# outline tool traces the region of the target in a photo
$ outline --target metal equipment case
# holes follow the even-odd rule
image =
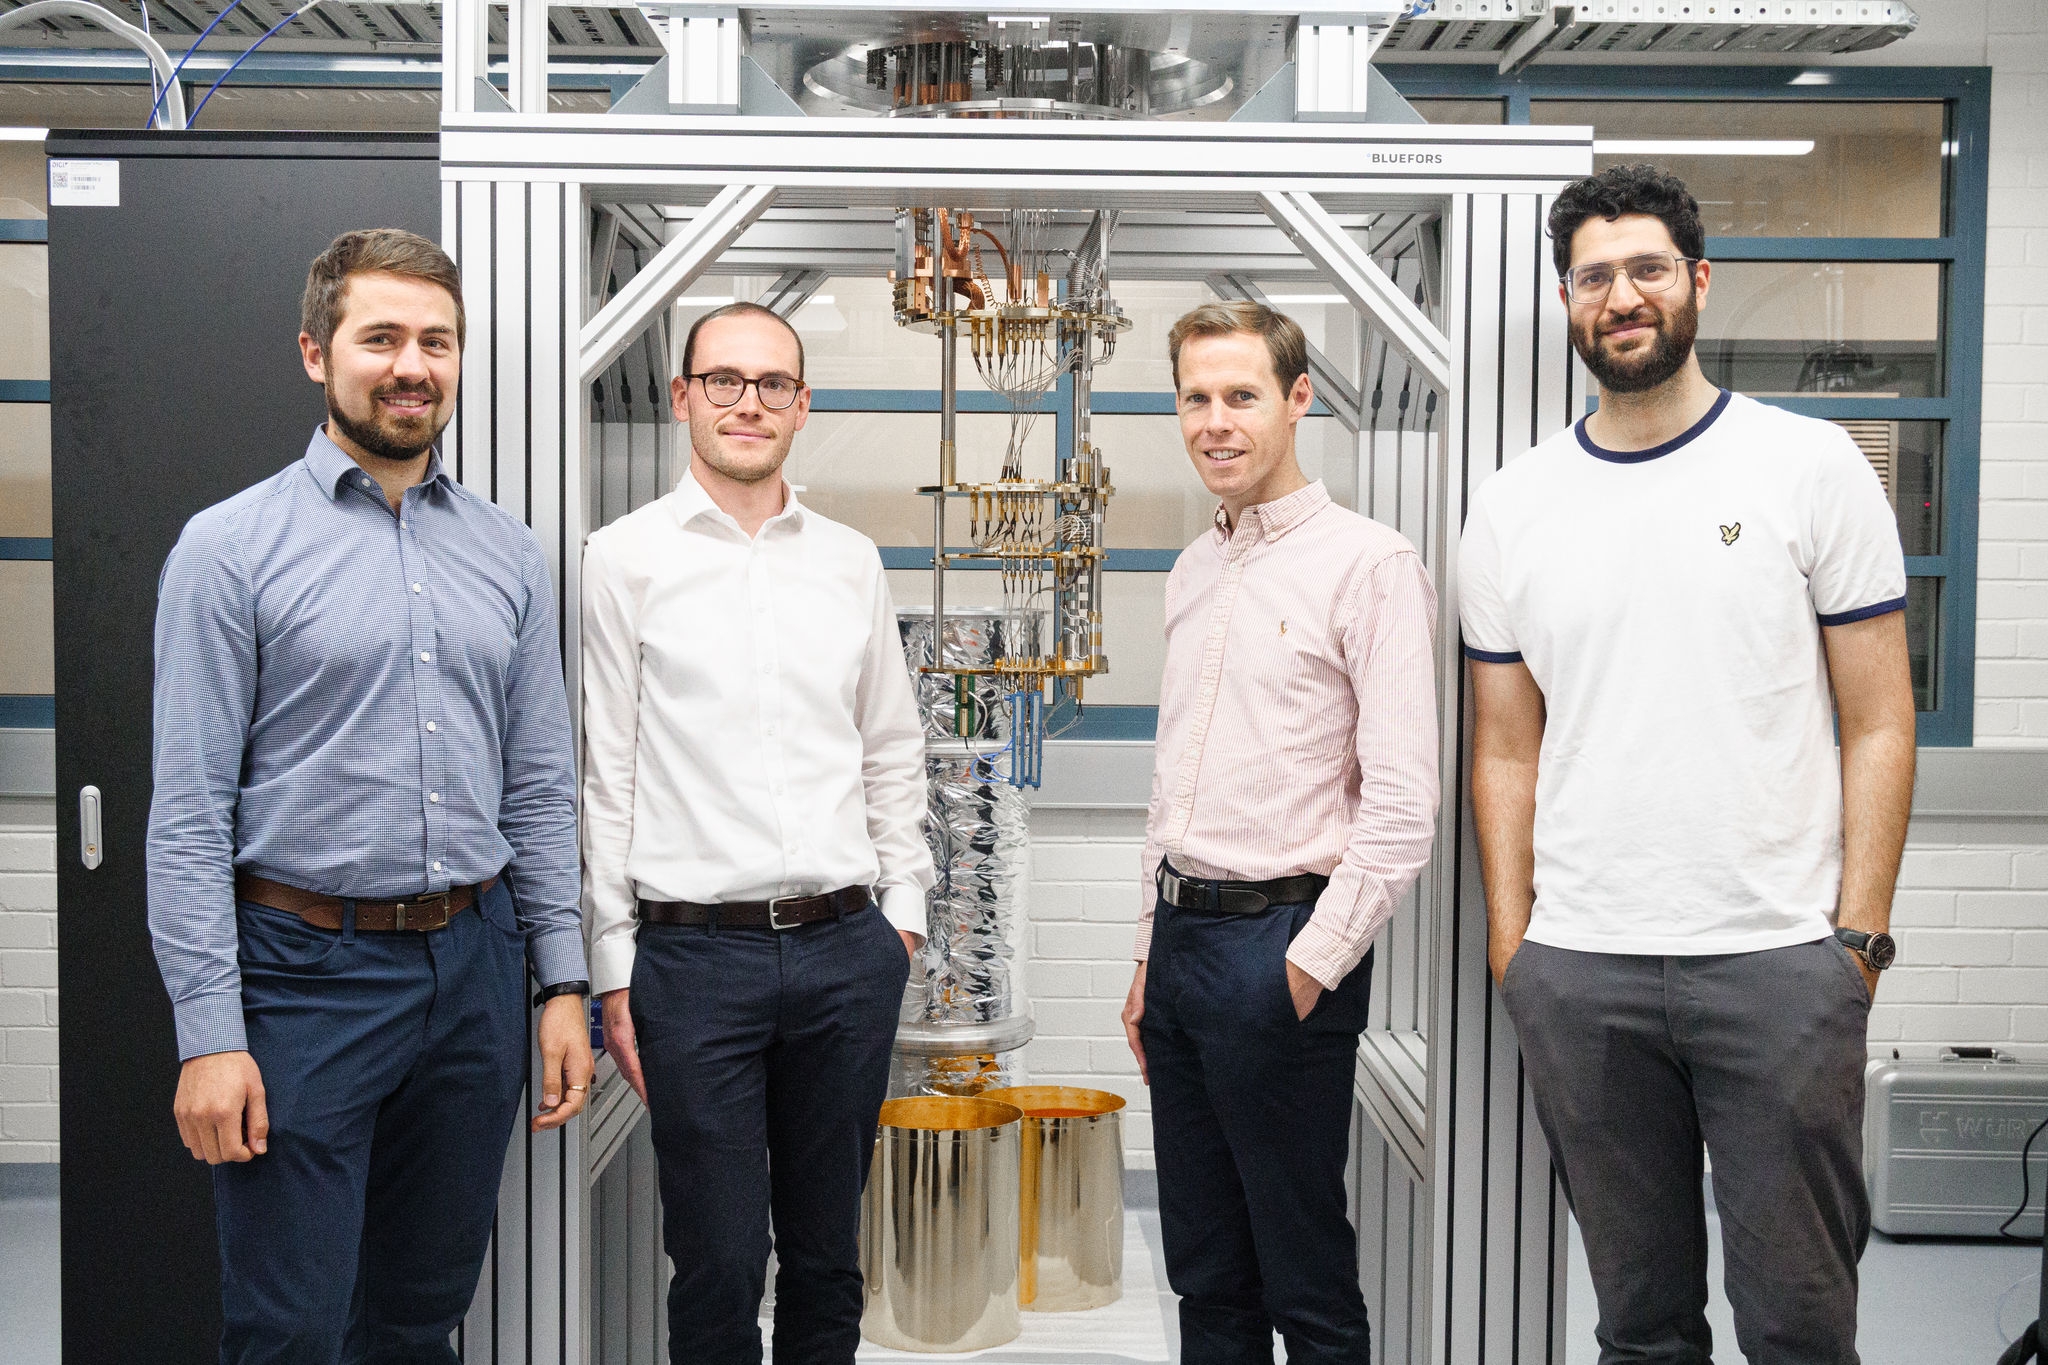
[[[1874,1227],[1890,1235],[1992,1236],[2020,1204],[2022,1186],[2019,1156],[2030,1132],[2048,1116],[2048,1064],[2019,1063],[2008,1054],[1982,1048],[1946,1050],[1938,1060],[1889,1060],[1872,1062],[1866,1072],[1865,1166],[1872,1197]],[[2040,1193],[2048,1177],[2048,1135],[2036,1141],[2029,1161],[2034,1197],[2010,1230],[2017,1235],[2038,1236],[2043,1232]]]

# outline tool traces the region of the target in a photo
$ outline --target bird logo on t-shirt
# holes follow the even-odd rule
[[[1721,539],[1724,545],[1731,546],[1736,542],[1741,532],[1741,524],[1738,522],[1731,525],[1723,525],[1719,527]]]

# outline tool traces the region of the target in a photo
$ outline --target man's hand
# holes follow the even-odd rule
[[[1289,960],[1286,967],[1289,990],[1298,1020],[1304,1020],[1314,1008],[1325,988],[1318,980]]]
[[[226,1162],[246,1162],[267,1151],[268,1118],[261,1072],[251,1054],[245,1050],[202,1055],[186,1061],[182,1066],[173,1108],[181,1140],[195,1158],[214,1166]]]
[[[1136,965],[1134,977],[1122,1014],[1122,1019],[1130,1048],[1139,1065],[1142,1083],[1150,1085],[1146,1058],[1140,1031],[1140,1024],[1144,1014],[1144,991],[1148,964],[1140,960]]]
[[[1853,962],[1863,977],[1868,991],[1873,998],[1880,974],[1868,966],[1862,955],[1850,950],[1846,945],[1842,945],[1844,951],[1849,953]]]
[[[925,937],[911,931],[898,929],[898,932],[910,960],[914,963],[925,942]]]
[[[644,1078],[638,1055],[636,1037],[629,1006],[630,992],[628,988],[620,988],[601,995],[603,1037],[606,1051],[644,1105],[647,1099]]]
[[[530,1130],[538,1132],[561,1127],[584,1109],[595,1068],[590,1048],[586,999],[579,995],[559,995],[545,1002],[537,1031],[542,1060],[542,1100]]]

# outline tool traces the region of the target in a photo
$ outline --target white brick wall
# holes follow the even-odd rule
[[[2048,1060],[2048,849],[2038,844],[1964,844],[1915,840],[1908,847],[1893,908],[1893,928],[1900,945],[1900,965],[1885,974],[1869,1025],[1872,1055],[1930,1055],[1944,1044],[1996,1044],[2029,1060]]]
[[[2037,745],[2048,743],[2048,149],[2048,5],[2034,0],[1992,0],[1985,13],[1984,63],[1993,67],[1979,535],[1979,582],[1975,735],[1979,745]],[[1923,28],[1948,18],[1923,12]]]
[[[7,803],[14,809],[0,812],[0,1162],[53,1162],[58,1159],[56,865],[54,819],[48,803]]]
[[[1025,977],[1038,1030],[1024,1057],[1035,1083],[1075,1085],[1111,1091],[1126,1097],[1126,1163],[1133,1169],[1153,1168],[1150,1098],[1125,1039],[1120,1015],[1134,973],[1130,953],[1140,907],[1138,866],[1143,837],[1143,812],[1044,810],[1034,812]]]

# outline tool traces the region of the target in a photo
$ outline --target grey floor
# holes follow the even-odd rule
[[[2040,1251],[2035,1247],[1981,1242],[1899,1241],[1875,1233],[1862,1264],[1862,1311],[1859,1346],[1864,1365],[1993,1365],[2000,1351],[2032,1318],[2038,1294]],[[0,1339],[9,1365],[59,1365],[58,1208],[53,1181],[0,1165]],[[1571,1259],[1570,1334],[1566,1365],[1593,1365],[1598,1356],[1592,1335],[1593,1295],[1575,1236]],[[1732,1319],[1721,1293],[1718,1226],[1711,1225],[1713,1265],[1709,1313],[1720,1361],[1736,1362]],[[1151,1209],[1132,1209],[1153,1251],[1157,1279],[1163,1287],[1166,1275],[1158,1257],[1158,1218]],[[1173,1347],[1171,1295],[1162,1291],[1162,1319]]]

